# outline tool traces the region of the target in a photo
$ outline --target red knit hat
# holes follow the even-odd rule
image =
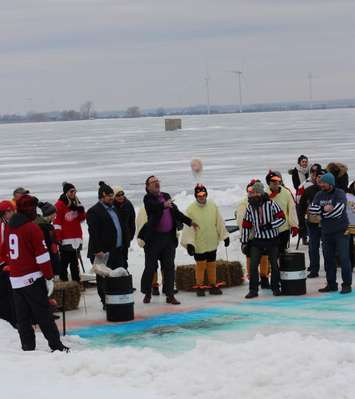
[[[0,212],[13,211],[15,211],[15,207],[13,203],[11,201],[7,200],[4,200],[0,202]]]

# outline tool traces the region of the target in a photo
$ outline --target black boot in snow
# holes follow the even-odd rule
[[[271,289],[270,283],[268,277],[261,277],[260,284],[261,288],[264,289]]]
[[[352,292],[352,287],[348,285],[344,285],[343,283],[342,287],[342,291],[341,289],[340,294],[348,294]]]
[[[323,293],[333,292],[337,292],[338,291],[338,287],[336,286],[332,287],[328,285],[327,286],[323,288],[318,290],[318,292]]]
[[[199,297],[204,297],[205,295],[205,289],[200,287],[196,288],[196,295]]]
[[[247,299],[251,299],[257,297],[258,297],[258,292],[256,291],[249,291],[249,293],[244,297]]]
[[[70,352],[70,348],[62,344],[56,348],[52,349],[52,353],[58,351],[68,353]]]
[[[214,286],[212,286],[209,290],[210,295],[221,295],[223,294],[222,290],[218,287]]]

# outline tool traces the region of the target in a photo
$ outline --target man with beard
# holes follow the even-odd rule
[[[257,182],[248,189],[248,204],[242,225],[241,240],[243,253],[250,256],[250,271],[249,292],[246,296],[247,300],[258,296],[259,277],[258,268],[262,255],[267,254],[271,265],[271,286],[274,296],[280,296],[280,274],[278,265],[279,247],[279,229],[285,222],[285,214],[277,203],[269,199],[268,195],[264,191],[263,183]]]
[[[324,260],[326,273],[327,285],[318,291],[324,293],[338,291],[336,256],[339,256],[342,278],[343,279],[341,294],[347,294],[352,292],[352,273],[349,252],[349,238],[346,232],[349,225],[349,221],[346,208],[347,204],[346,196],[343,190],[336,188],[336,178],[330,173],[326,173],[320,179],[320,186],[321,190],[315,196],[312,204],[309,209],[310,214],[321,215],[321,229]]]

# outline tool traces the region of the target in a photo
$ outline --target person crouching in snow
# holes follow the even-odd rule
[[[186,211],[186,215],[200,227],[197,229],[185,226],[182,235],[182,245],[187,249],[189,256],[194,256],[196,263],[195,275],[196,277],[196,290],[197,296],[205,296],[205,288],[209,288],[210,295],[222,295],[220,284],[217,284],[216,277],[216,260],[217,248],[220,241],[224,241],[225,247],[228,247],[230,243],[229,235],[225,227],[223,219],[215,203],[207,199],[208,193],[206,187],[199,183],[195,188],[195,195],[196,201],[191,204]],[[208,287],[205,286],[205,273],[207,269]]]
[[[48,296],[50,284],[45,282],[53,279],[53,273],[49,254],[44,241],[44,236],[39,226],[33,223],[37,215],[36,210],[38,199],[26,194],[17,201],[17,213],[13,215],[9,222],[8,228],[5,235],[5,249],[8,256],[8,263],[17,319],[17,325],[23,351],[35,351],[36,343],[35,334],[32,325],[33,319],[37,322],[52,351],[69,351],[67,347],[63,345],[60,339],[59,332],[49,308]]]
[[[271,287],[269,281],[269,273],[270,275],[268,257],[265,255],[263,255],[260,260],[260,285],[262,289],[270,289]],[[243,221],[248,204],[248,194],[239,203],[235,212],[236,221],[240,231],[242,230]],[[247,267],[247,271],[248,277],[250,280],[250,254],[246,253]],[[256,182],[260,182],[261,181],[253,178],[248,184],[246,188],[247,194],[249,189],[249,188],[253,186]]]
[[[245,254],[250,254],[250,271],[249,292],[246,296],[246,300],[258,296],[259,277],[258,268],[262,255],[267,253],[271,266],[271,286],[274,296],[280,296],[280,274],[278,265],[279,247],[279,229],[285,222],[285,214],[277,203],[269,199],[268,195],[264,191],[263,183],[257,182],[248,189],[248,204],[242,225],[241,237],[242,251]]]

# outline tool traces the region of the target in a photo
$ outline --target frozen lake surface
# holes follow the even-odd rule
[[[163,298],[155,299],[148,310],[141,303],[141,293],[135,292],[137,314],[147,316],[128,325],[107,326],[95,292],[90,289],[86,297],[88,313],[84,312],[82,302],[79,310],[68,315],[69,323],[75,319],[96,321],[90,326],[75,331],[90,341],[68,336],[65,341],[73,348],[70,355],[50,354],[42,337],[38,334],[38,352],[25,354],[20,351],[17,333],[0,320],[0,343],[1,393],[16,398],[97,398],[99,394],[107,398],[185,398],[229,399],[233,397],[274,399],[353,398],[355,394],[354,374],[355,366],[355,294],[343,298],[338,293],[319,297],[316,290],[325,282],[322,278],[309,283],[309,295],[302,298],[274,298],[265,293],[254,302],[243,301],[247,286],[225,290],[225,295],[217,300],[207,297],[206,305],[197,309],[197,299],[192,293],[178,294],[183,304],[180,309],[168,310]],[[66,180],[74,183],[84,204],[89,207],[97,201],[97,182],[103,180],[112,185],[122,185],[137,208],[142,204],[145,178],[153,173],[162,180],[162,189],[171,193],[182,210],[193,200],[192,190],[195,183],[189,165],[192,158],[201,158],[205,166],[204,180],[212,197],[222,209],[224,217],[232,217],[236,202],[244,195],[245,184],[252,177],[264,178],[269,168],[280,170],[289,184],[288,168],[293,167],[299,154],[306,154],[315,162],[342,161],[350,167],[350,177],[354,177],[355,163],[355,110],[330,110],[183,117],[183,131],[164,132],[162,118],[125,119],[34,124],[0,125],[1,146],[0,151],[0,198],[9,198],[16,186],[26,186],[42,200],[54,201],[61,193],[61,183]],[[130,268],[138,288],[143,265],[143,252],[134,242],[130,252]],[[239,249],[238,235],[233,234],[228,258],[244,261]],[[193,262],[180,247],[177,253],[177,264]],[[18,384],[19,370],[26,370],[26,383]],[[218,257],[227,257],[225,249],[220,247]]]
[[[286,174],[289,167],[293,167],[299,154],[307,154],[312,161],[324,164],[331,160],[340,160],[349,165],[351,172],[355,169],[355,110],[315,111],[284,112],[183,117],[183,131],[165,132],[163,118],[146,118],[29,124],[1,125],[0,172],[1,182],[0,197],[8,197],[16,186],[27,186],[42,199],[54,201],[59,196],[62,181],[69,181],[76,184],[82,201],[88,206],[96,201],[98,180],[104,180],[113,185],[122,185],[136,206],[140,206],[144,191],[144,182],[147,176],[155,174],[160,177],[163,189],[175,195],[183,206],[186,202],[181,194],[184,190],[191,194],[194,184],[189,165],[192,158],[201,158],[205,166],[204,181],[210,189],[217,190],[216,194],[224,207],[232,206],[241,195],[241,189],[250,178],[259,177],[263,179],[270,168],[277,169]],[[226,195],[218,197],[218,192],[228,190]]]

